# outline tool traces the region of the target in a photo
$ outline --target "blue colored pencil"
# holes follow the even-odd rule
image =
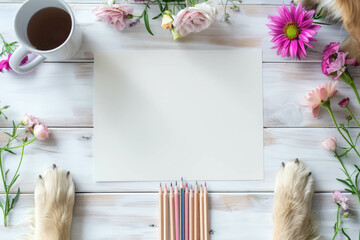
[[[181,235],[181,240],[184,240],[184,199],[183,182],[183,178],[181,178],[181,183],[180,188],[181,196],[180,194],[181,200],[181,220],[180,225],[181,225],[180,229]]]

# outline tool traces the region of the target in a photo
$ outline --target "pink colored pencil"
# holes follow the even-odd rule
[[[186,184],[185,193],[185,197],[184,208],[185,211],[184,216],[185,220],[184,230],[185,234],[184,236],[184,240],[189,240],[189,197],[188,184]]]
[[[179,216],[180,218],[179,213],[179,193],[177,185],[177,182],[175,186],[174,196],[175,204],[174,203],[175,207],[175,231],[176,237],[175,235],[176,240],[179,240]]]

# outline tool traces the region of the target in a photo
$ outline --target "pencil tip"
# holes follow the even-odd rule
[[[175,183],[176,187],[177,185],[177,180]]]
[[[172,183],[170,183],[171,188],[172,187]]]
[[[161,187],[161,182],[160,184],[160,189]]]
[[[205,187],[207,187],[206,181],[205,183]]]
[[[186,187],[188,188],[188,183],[186,183]]]
[[[192,184],[190,187],[191,191],[192,189]]]
[[[166,182],[165,184],[165,190],[167,187]]]
[[[183,177],[181,177],[181,181],[183,181]]]
[[[196,180],[196,185],[198,185],[198,182]]]

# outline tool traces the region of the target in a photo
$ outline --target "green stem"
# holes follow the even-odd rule
[[[336,205],[338,206],[337,212],[337,216],[336,225],[334,226],[336,226],[333,238],[331,239],[334,240],[338,232],[339,228],[339,217],[340,209],[340,205]]]
[[[360,159],[360,154],[353,145],[346,137],[341,131],[334,116],[330,106],[330,102],[327,104],[323,104],[323,108],[324,106],[328,111],[338,131],[341,135],[346,141],[354,150]]]
[[[353,79],[349,73],[347,69],[346,69],[344,73],[342,74],[341,74],[340,78],[346,83],[349,85],[350,85],[354,92],[356,96],[359,103],[360,105],[360,97],[357,89],[353,80]]]
[[[32,143],[37,140],[37,138],[33,138],[32,140],[24,144],[18,146],[7,148],[8,150],[20,148],[24,147]]]
[[[343,169],[345,174],[350,182],[351,186],[352,186],[354,191],[358,198],[359,204],[360,202],[360,194],[357,188],[356,189],[356,185],[353,182],[351,176],[348,172],[340,157],[335,150],[334,153],[341,165]]]
[[[8,207],[8,191],[5,177],[3,169],[3,165],[1,155],[2,152],[0,150],[0,170],[3,183],[5,194],[5,203],[3,211],[4,219],[4,226],[7,227],[7,223]]]
[[[360,124],[352,112],[347,105],[345,108],[353,119],[354,119],[358,126],[359,128],[360,126]]]

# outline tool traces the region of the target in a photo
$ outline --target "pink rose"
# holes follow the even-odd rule
[[[94,8],[93,12],[97,18],[97,20],[103,21],[108,23],[114,26],[116,30],[120,31],[124,29],[126,27],[130,27],[135,23],[129,18],[132,17],[132,16],[134,9],[125,4],[113,4],[112,1],[109,1],[107,6],[99,6],[95,8]]]
[[[323,148],[329,151],[335,151],[337,146],[336,138],[334,137],[329,137],[324,140],[323,139],[322,146]]]
[[[348,198],[347,198],[340,192],[339,191],[335,191],[333,194],[333,202],[334,202],[340,206],[346,211],[349,207],[349,202]]]
[[[27,128],[30,130],[34,127],[34,125],[41,123],[40,122],[38,119],[30,115],[26,114],[25,114],[23,119],[22,122],[25,126]]]
[[[45,140],[45,139],[49,138],[50,132],[50,130],[43,124],[37,124],[36,126],[35,124],[34,131],[34,135],[37,139],[41,140]]]
[[[186,8],[178,12],[174,19],[173,25],[178,32],[179,32],[181,36],[185,36],[193,32],[199,32],[204,30],[208,28],[216,19],[216,13],[217,15],[216,6],[217,4],[209,1],[199,4],[198,4],[193,7]]]

